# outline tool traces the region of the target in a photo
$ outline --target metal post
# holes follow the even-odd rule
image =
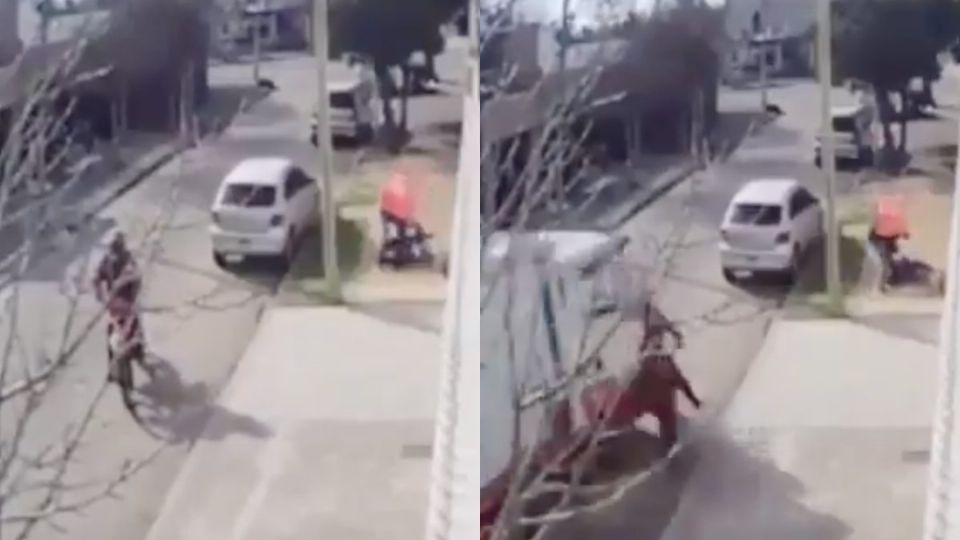
[[[836,164],[831,112],[832,70],[830,16],[830,0],[818,0],[818,26],[817,33],[818,55],[818,66],[821,95],[821,161],[826,183],[826,205],[824,214],[826,238],[826,265],[827,291],[831,308],[838,312],[842,307],[843,302],[840,276],[839,233],[836,216],[835,189],[836,176],[835,171]]]
[[[332,184],[333,169],[332,165],[333,153],[329,120],[329,94],[327,80],[328,48],[328,0],[314,0],[314,49],[317,65],[318,100],[317,109],[317,144],[320,155],[321,167],[322,196],[323,250],[324,274],[330,299],[335,302],[342,301],[342,295],[336,245],[336,209]]]
[[[262,22],[260,13],[256,13],[253,18],[254,22],[253,29],[253,72],[254,84],[258,84],[261,78],[260,75],[261,49],[261,28]]]
[[[765,40],[760,43],[760,63],[759,67],[761,90],[761,113],[766,112],[768,104],[768,93],[767,60],[767,44]]]

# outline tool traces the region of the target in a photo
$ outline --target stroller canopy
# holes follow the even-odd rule
[[[413,195],[408,177],[401,173],[395,173],[385,185],[381,188],[380,199],[381,211],[398,219],[405,220],[414,220],[415,208]]]

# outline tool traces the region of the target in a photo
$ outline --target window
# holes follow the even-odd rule
[[[330,92],[330,107],[334,109],[354,109],[354,99],[352,93],[348,92]]]
[[[293,168],[287,176],[285,183],[285,198],[288,200],[301,190],[309,185],[312,181],[300,168]]]
[[[731,220],[734,224],[745,225],[758,225],[762,226],[779,225],[782,220],[782,208],[777,205],[751,204],[736,204]]]
[[[840,117],[834,117],[832,121],[833,129],[835,132],[842,133],[853,133],[857,132],[855,118],[848,116],[844,116]]]
[[[227,186],[221,202],[226,205],[253,208],[266,208],[271,207],[275,204],[276,196],[276,192],[275,188],[271,186],[248,184],[232,184]]]
[[[805,189],[800,189],[791,197],[790,208],[790,216],[792,219],[811,206],[817,204],[817,200]]]

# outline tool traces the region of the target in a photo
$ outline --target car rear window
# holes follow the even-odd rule
[[[352,93],[346,92],[330,92],[330,106],[334,109],[354,109],[354,101]]]
[[[833,130],[836,132],[847,132],[847,133],[856,131],[856,123],[853,117],[836,117],[832,119]]]
[[[247,184],[232,184],[227,186],[222,199],[222,203],[226,205],[255,208],[270,207],[274,205],[276,198],[276,189],[270,186]]]
[[[734,224],[747,225],[759,225],[763,226],[772,225],[780,225],[782,216],[782,208],[777,205],[751,204],[736,204],[731,220]]]

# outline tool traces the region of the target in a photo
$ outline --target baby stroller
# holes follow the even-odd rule
[[[419,265],[431,266],[434,261],[434,255],[430,245],[431,236],[414,217],[414,204],[407,177],[397,174],[384,187],[381,192],[381,216],[383,231],[383,238],[379,255],[379,264],[399,269],[406,266]]]

